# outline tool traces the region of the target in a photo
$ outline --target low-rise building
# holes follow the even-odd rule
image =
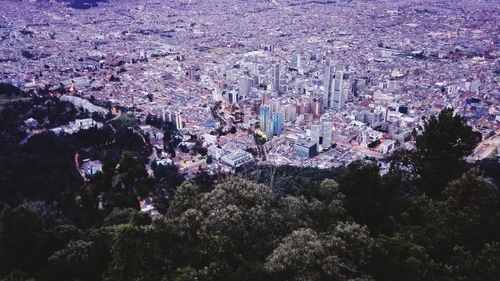
[[[247,165],[253,162],[254,160],[252,154],[243,150],[239,149],[236,149],[227,151],[228,153],[224,154],[220,159],[221,162],[233,168],[236,168]]]
[[[379,151],[384,154],[387,154],[391,152],[395,149],[396,143],[396,141],[394,140],[389,139],[385,139],[383,140],[382,140],[380,145],[379,147]]]
[[[294,152],[296,156],[304,158],[309,158],[313,157],[317,155],[317,145],[314,141],[298,140],[294,145]]]
[[[81,170],[85,173],[84,174],[88,176],[92,176],[98,173],[102,173],[102,169],[103,165],[102,165],[101,161],[98,160],[84,159],[81,166]]]

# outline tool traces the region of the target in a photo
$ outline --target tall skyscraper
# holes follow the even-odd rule
[[[241,76],[239,79],[239,93],[242,99],[246,98],[250,92],[253,82],[253,79],[247,77]]]
[[[165,110],[162,110],[162,120],[165,122],[171,122],[171,116],[169,112]]]
[[[342,71],[337,71],[334,78],[332,81],[331,89],[332,95],[331,105],[328,107],[333,109],[338,110],[343,108],[348,98],[349,94],[351,90],[350,82],[344,78],[345,73]]]
[[[268,140],[271,140],[273,138],[274,134],[274,125],[271,119],[268,119],[266,123],[265,133]]]
[[[325,66],[324,73],[324,79],[323,84],[324,88],[323,97],[323,108],[329,108],[339,110],[343,108],[349,96],[352,89],[351,84],[348,79],[345,78],[348,76],[344,71],[337,71],[331,66],[329,61],[327,61]]]
[[[316,143],[319,148],[321,135],[322,130],[321,125],[313,124],[315,125],[311,125],[310,138],[312,142]]]
[[[277,92],[279,95],[280,87],[280,67],[278,63],[273,66],[273,91]]]
[[[274,134],[278,136],[281,135],[283,128],[282,122],[283,122],[281,113],[275,112],[272,114],[272,118],[273,128]]]
[[[271,111],[269,106],[267,105],[262,105],[260,108],[260,113],[259,117],[260,125],[260,129],[265,132],[266,132],[271,115],[270,114]]]
[[[336,110],[340,109],[345,101],[343,98],[343,86],[344,88],[343,81],[344,83],[343,76],[343,72],[338,70],[335,74],[335,78],[331,81],[333,82],[332,89],[332,105],[329,107],[336,109]]]
[[[331,104],[332,96],[331,98],[332,91],[331,93],[332,67],[329,61],[327,61],[327,63],[324,68],[323,87],[324,85],[323,100],[323,108],[331,108]]]
[[[182,118],[180,114],[176,114],[175,119],[175,124],[177,129],[180,130],[183,128],[183,123]]]

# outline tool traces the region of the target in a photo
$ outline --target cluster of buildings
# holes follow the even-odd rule
[[[81,130],[86,130],[92,128],[99,128],[99,129],[103,127],[103,123],[99,122],[96,121],[91,118],[85,118],[83,119],[75,119],[74,121],[70,121],[68,124],[50,129],[50,131],[54,132],[56,134],[72,134],[76,133]]]
[[[383,1],[308,1],[210,1],[194,0],[190,1],[138,1],[124,2],[110,1],[89,10],[75,10],[55,3],[41,10],[28,1],[4,3],[4,23],[0,27],[0,80],[26,88],[59,87],[61,83],[87,99],[93,98],[131,108],[141,120],[151,113],[171,123],[186,137],[185,145],[195,145],[189,139],[194,135],[208,151],[207,156],[179,152],[175,156],[163,154],[189,175],[203,169],[214,171],[232,170],[252,162],[327,167],[339,166],[368,157],[381,159],[399,147],[412,148],[414,136],[428,116],[439,113],[443,108],[452,107],[487,139],[500,131],[500,90],[498,78],[498,14],[487,0],[443,2],[409,0]],[[161,145],[159,132],[153,132],[149,139]],[[19,18],[17,10],[22,5],[26,15]],[[82,101],[69,98],[73,103]]]

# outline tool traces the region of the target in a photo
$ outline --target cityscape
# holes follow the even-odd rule
[[[129,208],[158,221],[166,217],[168,224],[189,211],[175,202],[180,189],[188,193],[190,184],[203,194],[213,194],[226,181],[253,189],[252,180],[270,188],[273,200],[300,195],[314,209],[314,188],[304,193],[311,184],[320,189],[333,183],[348,199],[338,199],[346,205],[348,215],[341,218],[368,227],[371,236],[392,223],[413,223],[411,209],[388,215],[372,225],[372,218],[357,217],[358,212],[348,208],[365,207],[364,203],[350,204],[350,168],[367,165],[376,170],[374,177],[388,187],[396,174],[401,186],[398,199],[377,202],[377,206],[415,204],[415,197],[446,202],[453,182],[476,171],[485,184],[498,191],[497,181],[500,169],[500,2],[487,0],[108,0],[108,1],[0,0],[0,168],[6,177],[0,177],[1,200],[13,206],[42,201],[82,229],[105,226],[110,216],[126,216],[119,208]],[[267,255],[263,275],[241,277],[207,277],[212,269],[195,269],[197,278],[183,272],[197,264],[181,268],[171,264],[173,270],[167,279],[159,276],[130,279],[125,273],[107,279],[94,279],[82,272],[62,280],[498,280],[498,269],[483,279],[441,279],[415,274],[415,279],[406,279],[411,273],[387,277],[373,268],[355,265],[363,274],[285,273],[275,263],[280,257]],[[39,182],[51,188],[49,193],[30,186],[30,191],[18,191],[25,186]],[[442,262],[429,247],[430,264]],[[0,278],[13,268],[0,266]],[[228,206],[204,214],[209,217]],[[481,253],[479,248],[468,248],[473,254]],[[317,237],[303,229],[302,236]],[[45,275],[26,275],[48,280]],[[495,259],[500,261],[497,241]],[[27,172],[26,180],[15,175]],[[35,280],[35,279],[0,279],[0,280]],[[436,151],[426,147],[436,145]]]
[[[381,5],[372,5],[370,1],[320,1],[314,4],[303,4],[299,1],[239,1],[237,6],[225,5],[225,1],[162,1],[142,3],[131,1],[116,6],[105,2],[89,10],[72,9],[61,4],[27,0],[23,4],[4,2],[1,50],[2,64],[1,79],[25,89],[56,88],[61,84],[72,89],[71,94],[87,99],[91,97],[130,109],[143,121],[149,113],[174,122],[183,135],[192,135],[201,140],[214,160],[211,164],[196,158],[180,155],[172,159],[176,164],[183,163],[187,173],[195,173],[200,167],[214,172],[236,168],[224,156],[248,159],[235,166],[251,161],[271,164],[322,167],[338,167],[366,157],[381,159],[399,147],[412,148],[412,136],[427,117],[451,106],[487,139],[496,138],[476,157],[484,157],[494,152],[499,144],[500,112],[498,77],[498,11],[488,9],[489,1],[470,7],[467,1],[459,1],[456,7],[448,7],[439,2],[410,4],[406,1],[381,1]],[[15,17],[20,4],[27,15],[23,18]],[[144,134],[155,134],[153,127],[141,126]],[[256,143],[255,136],[263,137],[264,143]],[[222,134],[214,134],[215,129],[221,129]],[[227,134],[233,126],[237,132]],[[463,5],[469,12],[463,15]]]

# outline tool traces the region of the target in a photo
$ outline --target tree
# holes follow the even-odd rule
[[[412,222],[407,225],[403,222],[400,228],[404,226],[402,231],[403,237],[414,243],[422,246],[431,259],[439,263],[447,263],[453,254],[453,250],[456,245],[463,246],[467,249],[479,249],[485,240],[485,234],[478,230],[482,228],[480,216],[471,209],[460,209],[452,208],[442,201],[438,201],[431,199],[423,199],[421,204],[415,210],[416,214]]]
[[[475,261],[476,279],[477,281],[481,280],[485,281],[489,281],[500,280],[500,243],[497,242],[486,243]]]
[[[370,271],[376,280],[399,281],[407,281],[429,280],[431,268],[433,264],[424,246],[412,242],[398,233],[392,236],[381,235],[376,241],[373,254],[370,265]]]
[[[154,174],[155,178],[160,180],[163,184],[164,183],[167,188],[175,188],[181,184],[186,179],[179,173],[179,169],[174,165],[163,165],[161,164],[154,168]]]
[[[83,232],[80,229],[73,225],[69,225],[59,225],[51,229],[50,230],[49,240],[53,244],[50,248],[58,250],[64,248],[70,241],[83,239],[85,236]]]
[[[421,189],[429,196],[435,198],[440,198],[441,193],[446,186],[448,182],[459,177],[464,171],[465,157],[470,155],[482,138],[479,132],[473,131],[472,127],[468,126],[466,120],[462,117],[454,114],[452,109],[447,108],[442,110],[437,117],[433,115],[425,122],[422,134],[418,135],[416,139],[416,157],[414,166],[417,174],[421,176]]]
[[[318,280],[350,280],[360,277],[364,275],[349,258],[344,255],[352,245],[338,236],[315,232],[311,229],[306,228],[297,230],[293,232],[283,240],[277,248],[270,254],[266,260],[265,267],[277,280],[308,280],[313,281]],[[348,237],[351,235],[347,233],[342,233]]]
[[[334,236],[340,238],[345,243],[346,247],[341,248],[336,252],[351,264],[356,266],[358,268],[362,268],[368,263],[372,250],[373,242],[369,232],[366,226],[362,226],[353,222],[340,222],[333,228],[331,232]]]
[[[130,207],[138,209],[138,203],[137,196],[147,194],[150,190],[151,186],[147,180],[147,173],[145,168],[143,162],[128,154],[125,154],[120,161],[115,172],[113,169],[105,171],[102,181],[103,184],[111,184],[112,188],[106,195],[106,199],[105,206],[121,208],[128,208]],[[111,173],[112,177],[107,173]]]
[[[328,209],[328,205],[314,198],[309,200],[303,196],[285,196],[278,201],[279,218],[276,222],[276,226],[280,226],[279,233],[284,236],[288,235],[292,231],[301,228],[310,228],[316,230],[323,230],[327,228],[329,224],[327,222],[333,221],[337,220],[335,216],[329,217],[330,213]]]
[[[233,241],[238,241],[238,247],[240,251],[245,252],[247,251],[257,256],[262,255],[271,244],[273,235],[273,211],[271,207],[272,199],[272,193],[268,187],[239,178],[227,178],[224,182],[218,185],[209,193],[204,194],[201,200],[199,208],[204,215],[204,231],[210,235],[224,235],[229,237]]]
[[[3,209],[0,215],[0,261],[0,274],[6,274],[15,269],[32,274],[45,267],[46,263],[42,246],[46,240],[46,238],[43,227],[43,221],[36,212],[22,206],[12,209],[8,207]]]
[[[200,194],[197,193],[196,188],[191,182],[185,182],[179,186],[175,195],[175,199],[170,206],[169,211],[170,216],[175,217],[180,215],[188,210],[192,208],[196,208],[199,201]]]
[[[335,226],[341,221],[347,219],[347,212],[344,207],[345,195],[340,192],[338,183],[335,180],[327,179],[322,181],[315,195],[312,196],[309,200],[311,205],[316,207],[314,208],[308,208],[306,213],[310,213],[309,217],[313,218],[313,223],[310,223],[308,227],[314,227],[315,230],[325,230],[330,229]]]
[[[0,83],[0,95],[4,95],[8,96],[15,95],[19,95],[21,94],[21,90],[17,87],[9,83]]]
[[[74,241],[70,241],[66,247],[56,252],[49,258],[49,262],[53,264],[55,272],[57,272],[58,280],[92,280],[93,275],[95,271],[94,266],[95,261],[94,244],[90,241],[76,240]]]
[[[116,208],[114,208],[109,215],[105,218],[103,222],[103,226],[111,226],[130,223],[133,217],[137,212],[135,209],[129,208],[122,209]]]
[[[416,156],[414,151],[407,150],[403,149],[398,149],[391,154],[388,159],[390,162],[390,173],[404,177],[410,178],[414,176],[414,171],[413,162]]]
[[[140,180],[147,177],[147,173],[143,165],[135,158],[127,154],[121,160],[119,164],[118,172],[120,176],[120,180],[123,185],[128,186],[132,186],[136,184]]]
[[[185,281],[202,280],[199,276],[198,270],[195,269],[191,267],[184,267],[182,268],[178,268],[175,274],[175,276],[174,281]]]
[[[111,281],[116,280],[124,281],[131,280],[129,281],[136,280],[136,277],[140,275],[142,271],[141,266],[141,257],[138,253],[143,253],[144,250],[141,245],[144,238],[144,236],[139,228],[130,224],[123,224],[116,227],[111,250],[112,259],[103,279]]]
[[[0,279],[2,281],[36,281],[36,280],[32,278],[31,279],[29,275],[23,272],[17,271],[13,271],[7,276],[6,276],[2,279]]]
[[[344,207],[345,195],[340,192],[339,184],[335,180],[327,179],[321,182],[320,187],[318,193],[319,200],[327,204],[329,222],[326,224],[330,225],[333,221],[337,220],[338,221],[345,218],[347,214],[347,212]]]
[[[338,180],[341,192],[346,195],[345,202],[345,207],[350,215],[359,223],[368,225],[371,229],[375,229],[382,219],[382,198],[382,190],[381,179],[378,166],[372,163],[358,162],[354,162],[349,164],[346,171]]]
[[[447,204],[452,207],[459,209],[470,208],[475,211],[483,214],[487,214],[491,215],[491,212],[495,212],[495,210],[499,210],[498,205],[500,197],[500,193],[497,187],[493,185],[480,175],[478,169],[471,169],[462,175],[462,177],[456,180],[452,181],[444,191],[444,194],[447,199]]]
[[[467,250],[463,247],[457,246],[453,249],[454,253],[451,259],[451,263],[448,267],[447,274],[448,280],[487,281],[499,280],[500,276],[500,244],[496,241],[491,243],[486,243],[482,249],[476,254],[469,250]]]
[[[275,246],[278,239],[276,234],[280,228],[282,217],[273,207],[273,198],[270,189],[266,186],[235,177],[230,177],[214,187],[210,192],[200,193],[195,186],[189,183],[182,184],[169,211],[169,222],[172,226],[177,245],[182,245],[177,256],[184,261],[181,266],[190,266],[199,271],[203,276],[202,280],[259,280],[262,273],[261,261],[270,253]]]

